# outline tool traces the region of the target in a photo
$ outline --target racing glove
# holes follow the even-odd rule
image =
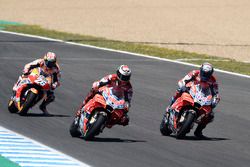
[[[184,84],[184,86],[178,88],[177,91],[180,92],[180,93],[188,91],[187,90],[187,88]]]
[[[52,91],[53,90],[56,89],[59,85],[59,83],[58,82],[54,82],[51,86]]]
[[[213,99],[211,105],[212,108],[215,108],[217,104],[215,100],[216,99]]]
[[[215,108],[219,102],[219,98],[216,96],[214,97],[213,97],[211,105],[212,108]]]
[[[130,107],[130,103],[129,102],[125,102],[125,108],[126,112],[128,112]]]
[[[29,74],[29,69],[25,68],[24,68],[22,73],[23,73],[24,76]]]
[[[99,82],[94,82],[92,86],[92,90],[96,92],[98,90],[99,86]]]

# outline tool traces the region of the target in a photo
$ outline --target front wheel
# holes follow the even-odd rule
[[[70,133],[72,137],[80,137],[81,135],[82,134],[78,131],[79,123],[79,118],[75,118],[70,127]]]
[[[105,123],[107,119],[107,115],[104,114],[100,112],[98,113],[97,114],[97,118],[95,118],[95,122],[92,123],[85,134],[83,138],[86,140],[90,140],[94,138],[94,136],[98,135],[101,131],[102,129],[105,125]],[[92,119],[91,117],[89,121],[91,122],[91,118]],[[96,115],[91,116],[93,117]]]
[[[15,105],[14,101],[11,99],[10,98],[8,105],[8,109],[10,113],[17,113],[18,111],[17,107]]]
[[[182,125],[178,131],[176,135],[176,138],[179,139],[184,138],[185,136],[190,130],[195,118],[195,114],[191,112],[187,112],[185,116],[185,120],[183,121]]]
[[[38,95],[39,94],[36,94],[31,91],[29,91],[25,101],[22,106],[22,108],[19,112],[19,115],[26,115],[28,111],[33,105],[35,102]]]
[[[165,136],[169,136],[172,132],[168,127],[168,123],[166,123],[164,118],[163,118],[160,125],[160,130],[162,135]]]

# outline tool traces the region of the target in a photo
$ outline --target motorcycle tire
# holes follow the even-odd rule
[[[72,137],[80,137],[81,135],[82,134],[78,131],[79,121],[78,119],[77,124],[75,124],[75,120],[74,120],[71,125],[70,128],[70,133]]]
[[[12,113],[17,113],[18,111],[17,107],[15,105],[13,100],[9,100],[8,107],[9,112]]]
[[[102,127],[105,123],[107,119],[107,116],[104,115],[100,113],[97,116],[97,118],[95,122],[91,125],[86,133],[83,138],[86,140],[90,140],[94,138],[96,135],[100,133]]]
[[[162,119],[160,126],[160,131],[163,136],[169,136],[172,132],[168,127],[167,123],[166,125],[164,119]]]
[[[178,131],[176,135],[176,136],[177,139],[181,139],[185,137],[185,135],[189,132],[191,127],[193,123],[195,118],[195,114],[190,112],[188,112],[185,117],[185,120],[183,124],[179,130]]]
[[[38,95],[39,94],[36,94],[31,91],[29,91],[27,97],[26,96],[26,101],[24,102],[22,106],[23,106],[21,110],[22,111],[17,112],[20,113],[18,114],[22,116],[27,114],[28,110],[32,107]]]

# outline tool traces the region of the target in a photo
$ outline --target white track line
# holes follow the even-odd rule
[[[215,59],[209,59],[195,58],[184,58],[182,59],[175,59],[178,61],[209,61],[224,62],[228,62],[231,60],[225,59],[217,59],[219,60]]]
[[[160,60],[175,63],[189,66],[198,67],[200,66],[198,65],[197,65],[189,63],[179,61],[175,60],[171,60],[169,59],[156,57],[142,54],[135,53],[124,51],[111,49],[99,47],[94,46],[90,45],[77,43],[71,42],[66,42],[62,40],[45,37],[35,35],[31,35],[27,34],[19,33],[12,32],[0,30],[1,33],[3,33],[17,35],[22,36],[35,38],[47,40],[52,41],[65,43],[73,45],[81,46],[91,48],[97,49],[101,50],[114,52],[127,54],[135,56],[143,57]],[[226,70],[215,69],[215,71],[223,73],[237,76],[246,78],[250,78],[250,76],[248,75],[241,74],[233,72],[225,71]]]
[[[73,61],[103,61],[107,62],[111,61],[109,62],[122,61],[128,61],[135,62],[137,61],[142,62],[142,61],[146,62],[153,61],[150,59],[146,59],[142,58],[137,60],[131,59],[113,59],[97,58],[86,58],[81,57],[77,58],[60,58],[60,60]],[[12,57],[0,57],[0,60],[34,60],[34,58],[30,57],[14,57],[10,56]]]
[[[16,163],[21,166],[55,166],[59,167],[63,166],[86,167],[90,167],[90,166],[58,151],[42,144],[36,141],[17,133],[0,126],[0,154],[4,157]]]

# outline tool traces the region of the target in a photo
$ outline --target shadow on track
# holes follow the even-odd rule
[[[136,140],[128,139],[114,138],[103,138],[95,137],[95,138],[87,142],[116,142],[120,143],[119,142],[124,143],[128,143],[143,142],[147,142],[144,140]]]
[[[26,113],[28,114],[24,115],[24,117],[72,117],[69,115],[55,114],[50,114],[46,115],[42,113]]]
[[[229,140],[231,139],[225,138],[221,138],[213,137],[199,138],[198,138],[194,136],[187,136],[181,140],[199,140],[214,141],[220,141],[225,140]]]
[[[200,138],[193,136],[185,136],[184,138],[180,139],[177,140],[183,140],[198,141],[203,141],[201,140],[206,141],[219,141],[226,140],[230,140],[232,139],[224,138],[210,137]],[[177,138],[173,135],[169,136],[175,138]]]

